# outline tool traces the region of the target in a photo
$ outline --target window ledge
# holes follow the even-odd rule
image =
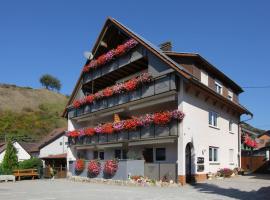
[[[210,128],[214,128],[215,129],[220,130],[220,128],[212,125],[209,125]]]
[[[234,165],[234,163],[229,163],[229,165]]]
[[[231,134],[236,134],[234,132],[230,131],[228,132]]]
[[[220,165],[220,163],[216,162],[210,162],[209,165]]]

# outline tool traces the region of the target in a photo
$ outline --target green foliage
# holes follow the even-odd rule
[[[30,158],[30,159],[23,161],[19,162],[19,164],[18,168],[21,169],[31,169],[35,168],[37,169],[41,167],[42,167],[42,160],[38,158]]]
[[[47,134],[51,131],[56,128],[65,127],[66,125],[66,120],[60,116],[63,110],[65,101],[57,104],[42,104],[39,106],[39,110],[31,111],[30,109],[26,110],[29,112],[16,113],[18,112],[6,111],[0,113],[0,139],[4,137],[3,133],[8,134],[11,138],[19,140],[26,138],[27,141],[36,140]]]
[[[6,174],[12,174],[12,170],[16,168],[18,166],[18,162],[17,151],[15,147],[13,145],[11,141],[12,140],[8,140],[6,149],[5,154],[3,161],[1,165],[2,170],[1,171]]]
[[[43,86],[47,89],[55,90],[60,91],[61,88],[61,84],[60,80],[55,77],[52,76],[48,74],[43,75],[40,79],[40,82],[42,85]]]

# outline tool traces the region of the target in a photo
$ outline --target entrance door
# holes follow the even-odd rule
[[[185,168],[186,178],[186,182],[189,183],[192,181],[191,170],[191,148],[190,144],[187,144],[185,151]]]
[[[144,159],[146,163],[153,163],[153,148],[146,148],[143,152]]]

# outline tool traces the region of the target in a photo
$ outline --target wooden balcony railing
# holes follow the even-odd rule
[[[93,70],[91,70],[83,75],[83,84],[84,84],[91,81],[96,79],[109,73],[113,71],[123,67],[142,58],[146,56],[146,51],[141,47],[137,47],[129,53],[120,57],[117,59],[103,66],[97,68]]]
[[[84,136],[77,138],[69,138],[69,145],[89,145],[111,143],[115,143],[129,141],[151,139],[160,138],[164,138],[172,136],[178,136],[178,122],[177,120],[173,120],[167,125],[157,125],[153,124],[149,126],[137,128],[136,130],[128,131],[123,131],[111,134],[97,134],[93,136]]]
[[[141,99],[159,94],[170,91],[175,90],[176,90],[176,75],[173,73],[168,73],[170,74],[163,75],[159,77],[154,78],[154,80],[150,83],[143,85],[135,90],[135,91],[124,93],[118,95],[114,95],[111,97],[106,98],[94,101],[92,104],[82,106],[79,108],[72,108],[68,110],[68,118],[72,118],[91,113],[108,108],[119,105],[129,102]]]

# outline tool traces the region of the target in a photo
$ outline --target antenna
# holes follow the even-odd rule
[[[92,52],[88,52],[86,51],[83,53],[85,58],[89,60],[92,60],[93,59],[93,55]]]

